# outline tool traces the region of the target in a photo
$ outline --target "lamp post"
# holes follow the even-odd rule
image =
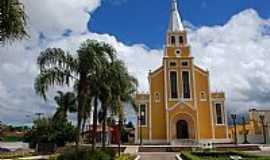
[[[246,121],[244,115],[242,118],[243,131],[244,137],[244,142],[242,143],[247,144],[249,143],[247,139],[248,130],[247,132],[246,127]]]
[[[118,147],[118,153],[120,157],[121,151],[121,135],[122,121],[122,116],[120,113],[118,123],[119,134]]]
[[[139,144],[142,145],[142,131],[141,118],[141,111],[139,111],[138,115],[137,113],[137,117],[139,124],[139,140],[140,138]]]
[[[261,121],[263,131],[264,143],[265,145],[266,143],[266,136],[265,123],[265,117],[262,113],[259,117]]]
[[[233,121],[234,129],[234,143],[237,144],[237,135],[236,122],[237,115],[235,114],[231,114],[231,117]]]
[[[270,127],[270,122],[268,122],[270,121],[266,122],[266,127],[265,125],[266,131],[266,138],[267,136],[266,140],[268,141],[266,141],[268,145],[270,142],[270,130],[269,125]]]

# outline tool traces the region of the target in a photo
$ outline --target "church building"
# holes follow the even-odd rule
[[[216,143],[224,143],[229,142],[228,133],[227,116],[227,112],[225,104],[225,93],[221,92],[212,93],[210,90],[209,76],[209,72],[194,64],[194,58],[191,53],[187,37],[187,33],[182,23],[176,0],[172,0],[170,20],[166,36],[166,42],[164,50],[163,63],[158,69],[150,72],[148,77],[149,85],[149,93],[137,93],[135,99],[136,104],[138,108],[138,116],[135,135],[135,139],[136,143],[151,144],[180,144],[185,142]]]

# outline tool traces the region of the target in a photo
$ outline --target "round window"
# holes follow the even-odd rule
[[[180,56],[181,52],[181,50],[179,49],[176,50],[176,55],[179,56]]]

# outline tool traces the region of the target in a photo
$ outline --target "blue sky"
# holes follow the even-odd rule
[[[104,33],[106,32],[115,36],[120,40],[127,44],[142,43],[151,48],[162,48],[164,37],[169,19],[170,0],[103,0],[102,4],[92,15],[91,21],[88,24],[89,29],[93,32]],[[178,0],[179,5],[182,18],[197,27],[205,26],[222,25],[226,23],[232,16],[246,9],[252,8],[255,9],[262,18],[270,18],[270,0]]]
[[[51,88],[49,102],[44,102],[35,92],[33,88],[34,80],[38,73],[36,62],[37,57],[41,51],[49,47],[61,48],[68,52],[75,53],[81,43],[87,39],[94,39],[111,44],[117,51],[119,58],[124,61],[130,73],[139,79],[139,91],[145,91],[149,90],[147,75],[149,71],[158,68],[162,63],[164,39],[169,19],[170,0],[20,0],[25,6],[28,18],[28,30],[31,38],[6,46],[0,46],[0,99],[0,120],[8,123],[19,124],[26,124],[31,123],[32,118],[27,118],[26,114],[34,116],[36,112],[42,112],[49,116],[54,113],[56,105],[53,98],[57,90],[62,88]],[[196,27],[188,32],[188,36],[191,49],[196,65],[210,71],[210,91],[225,91],[228,111],[241,112],[246,111],[253,106],[260,108],[270,108],[270,53],[270,0],[178,0],[182,17],[187,23]]]

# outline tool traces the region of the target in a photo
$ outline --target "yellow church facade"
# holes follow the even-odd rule
[[[170,21],[166,37],[166,44],[164,50],[163,63],[158,69],[149,72],[148,80],[149,82],[149,93],[141,93],[136,94],[135,101],[138,108],[138,116],[135,134],[135,139],[136,143],[151,144],[177,144],[186,141],[221,143],[229,142],[226,110],[225,101],[225,95],[223,92],[215,93],[211,93],[209,81],[209,72],[202,69],[198,66],[194,64],[194,58],[191,53],[189,44],[187,38],[187,33],[182,23],[178,10],[176,0],[172,0],[172,4]]]

